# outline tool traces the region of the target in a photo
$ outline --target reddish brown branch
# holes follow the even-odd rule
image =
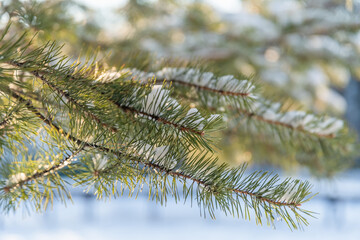
[[[298,207],[302,205],[294,202],[289,203],[281,201],[276,201],[251,192],[241,190],[237,189],[227,189],[229,190],[239,194],[247,195],[258,199],[261,201],[270,203],[275,205],[282,206],[293,206]],[[197,179],[196,179],[191,176],[182,173],[174,172],[170,172],[170,175],[175,176],[182,177],[183,179],[187,179],[198,183],[198,184],[203,186],[206,187],[210,187],[210,185],[206,184],[207,183],[201,180]]]
[[[11,121],[12,117],[13,116],[9,115],[5,117],[3,121],[0,122],[0,130],[6,127],[7,124]]]
[[[178,129],[181,131],[185,131],[194,133],[201,136],[204,136],[204,131],[195,130],[195,129],[184,126],[183,125],[172,122],[156,115],[147,113],[148,112],[140,111],[139,111],[134,108],[127,106],[122,105],[118,103],[115,101],[111,100],[111,102],[117,106],[119,108],[126,112],[130,112],[134,114],[144,115],[145,116],[149,117],[154,120],[160,122],[164,124],[173,126],[173,127]]]
[[[5,192],[9,192],[10,190],[14,188],[19,187],[27,183],[46,176],[50,174],[63,168],[69,164],[83,148],[82,146],[80,149],[79,149],[71,155],[67,157],[57,164],[55,164],[49,168],[39,171],[37,171],[33,174],[27,177],[23,180],[17,181],[19,182],[9,185],[8,185],[2,188]]]
[[[269,124],[274,125],[285,127],[291,129],[295,131],[299,131],[304,133],[314,135],[321,138],[327,138],[332,139],[330,138],[335,138],[335,134],[325,134],[313,133],[308,131],[302,127],[301,126],[297,127],[294,127],[290,124],[278,121],[272,120],[267,119],[255,113],[250,112],[243,110],[239,110],[239,114],[240,113],[249,117],[249,118],[253,118],[259,121],[265,122]]]
[[[239,96],[246,97],[250,95],[250,93],[245,93],[247,92],[241,93],[229,91],[219,90],[214,88],[206,87],[208,86],[203,86],[193,83],[191,83],[176,79],[157,79],[156,82],[156,84],[161,84],[164,82],[169,83],[173,83],[189,87],[193,87],[199,90],[207,91],[212,92],[225,96]]]
[[[265,122],[271,125],[275,125],[280,126],[291,129],[295,131],[299,131],[304,133],[307,134],[314,135],[320,138],[327,138],[331,139],[336,137],[336,135],[334,134],[325,134],[313,133],[308,131],[302,127],[301,126],[297,127],[294,127],[291,125],[283,122],[272,120],[267,119],[261,116],[256,114],[257,113],[247,111],[243,109],[234,108],[230,106],[227,107],[232,110],[237,111],[238,115],[236,115],[229,119],[233,119],[237,117],[237,116],[244,115],[250,118],[252,118],[262,122]],[[215,111],[217,109],[215,108],[210,108],[211,111]]]

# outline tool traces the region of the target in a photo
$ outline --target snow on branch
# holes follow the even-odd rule
[[[94,120],[99,124],[113,132],[117,132],[119,130],[109,125],[108,124],[103,122],[99,117],[87,109],[87,107],[81,104],[73,97],[66,91],[61,89],[43,74],[36,70],[32,70],[34,71],[29,71],[32,75],[40,80],[51,89],[58,94],[63,97],[69,102],[73,104],[77,109],[82,110],[85,114],[85,115]],[[9,64],[10,64],[21,69],[24,68],[26,71],[26,63],[23,63],[15,61],[10,61]]]
[[[0,130],[6,127],[6,126],[10,121],[12,117],[11,115],[8,115],[4,117],[2,121],[0,121]]]
[[[130,112],[136,115],[136,117],[142,117],[171,126],[183,132],[191,133],[202,136],[205,134],[206,127],[210,125],[220,117],[217,115],[212,115],[208,118],[203,118],[196,108],[191,108],[184,117],[184,112],[186,108],[180,105],[177,100],[176,100],[170,96],[170,90],[166,89],[159,85],[152,85],[150,92],[143,97],[133,98],[135,97],[130,97],[117,98],[110,101],[126,112]],[[133,95],[136,95],[136,91],[140,89],[135,89]]]
[[[215,78],[213,74],[209,72],[202,73],[198,70],[182,68],[164,68],[156,73],[149,73],[134,69],[123,69],[117,72],[112,71],[106,72],[99,77],[103,81],[111,81],[122,76],[127,76],[137,80],[143,83],[151,82],[152,79],[156,79],[156,82],[161,82],[164,80],[186,85],[190,87],[193,85],[204,90],[212,89],[220,95],[240,96],[250,96],[255,100],[251,105],[250,111],[243,109],[239,109],[240,112],[261,121],[274,125],[278,125],[323,137],[332,138],[344,127],[344,121],[331,117],[320,117],[301,111],[296,111],[280,112],[281,103],[271,103],[252,93],[255,87],[252,83],[247,80],[237,80],[231,75]],[[228,99],[222,98],[211,101],[213,98],[209,95],[206,99],[210,108],[213,104],[225,105]],[[149,99],[153,100],[153,96],[162,87],[155,85]],[[150,104],[146,103],[145,105],[152,113],[155,108],[149,108]],[[161,90],[159,95],[163,95],[162,91],[169,91],[167,90]],[[196,111],[195,109],[190,111]]]
[[[247,112],[243,111],[244,114],[270,124],[279,125],[296,130],[306,132],[317,135],[319,137],[326,137],[331,138],[335,137],[338,132],[344,127],[344,122],[339,119],[331,117],[319,117],[312,114],[309,114],[303,111],[294,111],[280,112],[281,104],[277,102],[273,103],[269,101],[255,101],[252,107],[252,112]]]
[[[143,83],[147,83],[156,78],[156,83],[161,83],[164,81],[196,88],[202,90],[216,93],[227,96],[250,96],[256,86],[248,80],[240,80],[231,75],[216,77],[212,72],[201,72],[200,70],[191,68],[174,68],[166,67],[156,72],[146,72],[135,69],[131,69],[125,68],[118,72],[114,71],[109,71],[100,75],[96,81],[106,82],[110,82],[122,76],[127,76],[137,80]]]
[[[159,85],[153,86],[151,91],[146,97],[143,102],[142,106],[142,110],[150,114],[143,114],[146,116],[151,115],[155,115],[159,116],[168,115],[169,108],[175,112],[170,115],[171,118],[178,113],[176,112],[181,110],[181,105],[174,99],[170,97],[170,90],[162,88],[163,87]],[[204,118],[196,108],[190,108],[185,116],[179,116],[177,123],[172,123],[175,127],[179,127],[186,131],[191,131],[191,129],[196,129],[200,135],[204,135],[203,130],[206,125],[214,120],[220,116],[218,115],[211,115],[208,119]]]
[[[41,165],[39,165],[37,170],[35,170],[32,174],[28,174],[28,175],[23,172],[21,172],[15,173],[9,176],[5,183],[5,186],[1,188],[6,192],[8,192],[27,183],[35,180],[41,178],[45,177],[51,174],[53,174],[59,170],[67,166],[76,160],[76,155],[84,148],[81,148],[76,151],[70,155],[60,161],[56,162],[52,161],[49,165],[44,166],[43,170]]]

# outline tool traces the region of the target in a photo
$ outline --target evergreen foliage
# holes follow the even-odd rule
[[[93,192],[99,199],[126,194],[133,196],[146,189],[150,198],[166,205],[168,198],[194,202],[198,205],[203,215],[215,218],[216,209],[226,214],[247,219],[254,218],[256,222],[272,225],[279,219],[284,220],[290,228],[296,229],[308,224],[305,216],[313,216],[302,205],[314,196],[309,182],[289,178],[282,180],[275,174],[263,171],[246,174],[246,164],[235,167],[219,162],[217,146],[223,132],[252,138],[252,143],[243,141],[251,152],[254,145],[266,145],[264,139],[271,138],[279,156],[285,150],[301,153],[302,163],[315,173],[328,175],[348,166],[355,149],[353,137],[342,120],[291,109],[276,102],[269,101],[259,89],[260,83],[251,77],[216,74],[200,64],[186,63],[175,61],[160,61],[150,56],[132,55],[116,68],[109,68],[101,50],[98,57],[90,54],[75,61],[64,53],[66,47],[47,39],[43,34],[51,32],[53,25],[45,21],[49,14],[56,21],[56,15],[47,13],[46,3],[42,4],[32,1],[23,3],[15,1],[7,7],[23,11],[15,11],[20,20],[6,26],[2,31],[0,39],[0,154],[1,162],[0,185],[0,204],[3,211],[8,212],[18,209],[22,204],[38,211],[45,210],[56,198],[64,202],[71,197],[68,186],[82,186]],[[63,19],[57,27],[62,30],[67,29],[61,24],[71,19]],[[32,37],[33,31],[40,31],[38,36]],[[41,14],[42,21],[36,20]]]

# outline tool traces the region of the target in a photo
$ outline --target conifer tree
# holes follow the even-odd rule
[[[268,100],[259,89],[260,84],[252,77],[224,75],[203,64],[171,60],[159,60],[152,56],[131,54],[118,55],[124,61],[116,66],[110,66],[103,51],[90,51],[88,55],[68,56],[65,49],[72,44],[77,47],[86,42],[90,47],[97,44],[85,37],[100,32],[96,25],[79,25],[64,13],[67,1],[24,2],[11,1],[2,7],[2,14],[8,14],[10,21],[1,31],[0,44],[0,206],[4,212],[15,211],[22,205],[37,211],[45,210],[54,200],[65,201],[71,197],[69,187],[82,187],[94,193],[99,199],[128,194],[135,197],[140,191],[146,191],[150,199],[165,204],[171,198],[177,202],[181,200],[194,202],[198,205],[202,214],[214,218],[217,210],[246,219],[255,218],[256,223],[273,225],[278,218],[283,219],[290,228],[300,228],[307,224],[306,217],[313,215],[302,205],[314,196],[309,182],[291,178],[281,179],[278,175],[264,171],[246,172],[246,164],[234,167],[218,162],[218,155],[222,150],[217,148],[222,133],[234,131],[252,139],[252,144],[261,143],[264,137],[271,138],[278,149],[274,150],[279,156],[285,148],[304,154],[304,164],[314,171],[321,169],[327,173],[347,167],[354,150],[353,138],[342,120],[288,108],[280,103]],[[80,41],[69,42],[64,46],[53,40],[62,41],[63,33],[72,35]],[[246,131],[238,132],[240,124]]]
[[[248,75],[255,75],[263,89],[262,94],[266,99],[283,103],[282,109],[309,110],[318,114],[329,114],[340,116],[346,111],[346,103],[342,94],[351,74],[359,77],[359,31],[360,27],[358,14],[359,4],[335,0],[304,1],[294,0],[283,1],[279,0],[243,0],[241,11],[231,14],[222,12],[203,1],[190,1],[186,4],[179,1],[160,1],[148,2],[128,1],[126,5],[120,9],[120,17],[127,16],[128,22],[135,30],[130,42],[125,31],[120,36],[117,45],[132,46],[163,56],[173,56],[188,59],[199,57],[210,62],[225,74],[237,74],[239,71]],[[280,146],[272,140],[271,133],[264,134],[264,129],[258,132],[258,127],[249,128],[246,124],[237,121],[237,128],[225,131],[219,144],[226,154],[220,156],[221,160],[240,162],[245,160],[274,165],[287,170],[306,165],[316,176],[329,176],[346,166],[343,155],[340,161],[331,161],[329,165],[329,158],[323,159],[321,151],[314,154],[314,150],[310,155],[305,152],[294,151],[293,147]],[[118,54],[114,54],[111,62],[118,63]],[[174,7],[174,2],[182,7]],[[230,146],[228,142],[237,142]]]

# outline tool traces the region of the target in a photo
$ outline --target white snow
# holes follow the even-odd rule
[[[150,72],[145,72],[135,69],[124,69],[128,75],[130,77],[145,83],[154,78],[161,80],[165,79],[177,81],[194,84],[202,87],[206,87],[211,88],[215,90],[220,90],[227,91],[235,93],[245,93],[249,94],[253,91],[255,87],[252,83],[247,80],[239,80],[234,77],[235,76],[229,75],[219,77],[215,77],[213,73],[209,72],[202,72],[196,69],[190,68],[172,68],[166,67],[154,73]]]
[[[92,159],[94,165],[94,169],[97,170],[101,170],[105,169],[106,166],[108,162],[108,158],[107,157],[100,154],[95,154],[93,158]]]
[[[196,125],[196,128],[200,130],[202,130],[204,126],[203,122],[206,120],[201,116],[201,115],[197,108],[191,108],[188,112],[187,114],[181,123],[185,121],[189,121],[190,118],[191,125],[192,124]]]
[[[175,109],[174,115],[181,107],[181,105],[174,99],[170,97],[170,91],[164,88],[160,85],[154,85],[151,91],[144,99],[142,103],[143,107],[143,111],[148,114],[160,116],[167,111],[170,106],[174,111]],[[206,121],[209,122],[215,119],[215,115],[211,116],[207,119],[201,116],[200,112],[195,108],[190,108],[186,115],[183,119],[178,122],[178,123],[187,127],[188,125],[197,129],[201,131],[204,127]]]
[[[345,100],[343,96],[342,96],[337,92],[325,86],[321,86],[316,89],[316,94],[319,100],[325,104],[327,105],[331,105],[331,107],[335,110],[340,113],[345,113],[347,106],[346,100]]]
[[[169,97],[169,90],[165,89],[163,89],[161,85],[154,85],[152,88],[151,92],[147,95],[143,102],[143,109],[149,114],[155,115],[159,115],[164,105],[164,100],[170,100],[171,103],[173,103],[177,104],[177,102]]]
[[[177,163],[177,160],[170,157],[169,156],[170,152],[169,151],[169,146],[162,146],[156,147],[158,146],[152,146],[148,144],[145,144],[138,150],[139,154],[142,154],[153,162],[160,165],[169,167],[171,169],[175,167]]]
[[[288,203],[292,202],[294,198],[297,191],[297,190],[296,186],[292,186],[294,187],[290,187],[286,190],[285,194],[282,195],[278,200],[282,202]]]
[[[266,120],[286,124],[291,126],[294,128],[301,128],[311,133],[322,135],[329,135],[338,133],[344,126],[344,124],[342,120],[336,118],[330,117],[323,118],[317,117],[312,114],[308,114],[302,111],[296,111],[280,112],[280,103],[272,103],[261,98],[260,101],[253,102],[252,111]]]
[[[95,81],[95,82],[99,82],[106,83],[111,82],[119,78],[123,75],[122,73],[115,70],[111,70],[107,71],[103,73],[99,76],[98,77]]]
[[[177,162],[176,160],[172,158],[168,158],[169,150],[169,146],[163,146],[155,148],[153,157],[155,161],[159,164],[163,166],[167,166],[168,168],[172,169],[176,166]]]
[[[21,172],[10,176],[8,180],[7,178],[6,184],[7,186],[14,185],[22,181],[26,180],[26,178],[27,178],[25,173]]]
[[[155,148],[154,153],[153,159],[154,158],[156,160],[160,160],[164,159],[167,154],[169,150],[169,146],[163,146]]]
[[[209,84],[213,81],[214,77],[214,74],[210,72],[204,72],[206,73],[202,73],[200,79],[199,83],[197,83],[201,86],[206,86],[211,85]]]

